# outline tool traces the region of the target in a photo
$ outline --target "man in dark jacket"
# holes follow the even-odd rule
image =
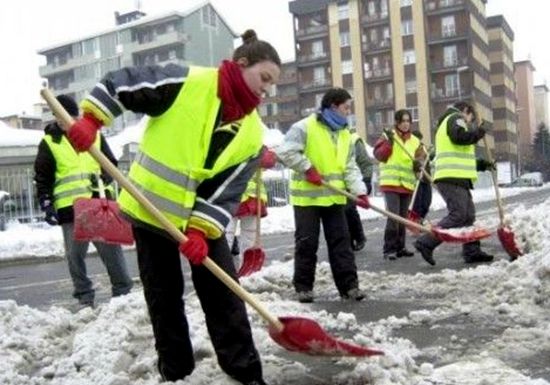
[[[91,280],[87,277],[85,259],[90,242],[76,241],[73,236],[74,228],[74,221],[73,200],[79,197],[98,197],[97,177],[102,178],[107,184],[112,180],[105,174],[100,175],[99,165],[87,154],[78,154],[74,151],[63,130],[56,121],[46,126],[44,139],[40,143],[34,165],[36,186],[41,209],[45,212],[45,221],[52,226],[61,225],[64,240],[65,254],[74,288],[73,295],[82,306],[94,306],[95,291]],[[112,287],[112,296],[126,295],[131,289],[133,284],[131,278],[128,274],[125,260],[120,245],[116,245],[99,242],[93,242],[108,272]],[[71,116],[75,117],[79,115],[78,107],[74,100],[65,95],[61,95],[56,98]],[[99,140],[101,151],[115,164],[117,163],[104,137],[100,136]],[[98,170],[97,174],[89,171]]]
[[[475,159],[475,145],[486,133],[483,126],[475,127],[475,121],[476,113],[473,106],[463,101],[456,103],[444,113],[438,122],[436,134],[436,149],[434,181],[440,194],[447,204],[448,215],[439,222],[438,226],[445,229],[472,226],[475,220],[475,208],[470,190],[473,189],[473,184],[477,178],[477,171],[484,171],[496,168],[494,163],[481,159]],[[416,241],[414,245],[428,264],[435,265],[432,252],[442,242],[430,234],[425,234]],[[481,251],[479,240],[463,244],[463,255],[465,263],[488,262],[493,261],[493,256]]]

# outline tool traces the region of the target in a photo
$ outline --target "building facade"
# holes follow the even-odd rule
[[[492,95],[493,125],[493,134],[495,142],[495,160],[510,163],[512,176],[517,176],[518,154],[518,144],[515,85],[514,77],[513,46],[514,34],[504,17],[499,15],[486,18],[489,38],[489,54]]]
[[[537,129],[534,90],[534,80],[533,80],[535,68],[530,60],[519,61],[514,63],[514,76],[516,84],[517,111],[518,138],[520,166],[521,172],[521,166],[529,156],[532,150],[532,143]]]
[[[69,94],[79,102],[106,72],[128,66],[163,65],[169,63],[188,65],[217,66],[222,59],[231,58],[234,38],[237,36],[211,4],[207,1],[184,12],[173,11],[162,15],[148,17],[140,12],[132,12],[128,14],[115,14],[117,26],[109,30],[42,49],[38,53],[46,57],[46,64],[39,68],[40,75],[48,80],[49,87],[57,94]],[[127,112],[122,119],[118,119],[113,127],[113,131],[117,131],[126,125],[135,123],[140,117]]]
[[[413,127],[424,133],[425,142],[430,142],[438,118],[450,104],[462,98],[474,103],[484,119],[492,122],[490,67],[487,53],[489,44],[485,14],[486,0],[353,0],[345,1],[317,0],[296,0],[289,3],[290,12],[294,15],[299,104],[302,116],[309,113],[318,105],[323,93],[332,86],[345,87],[354,97],[354,122],[359,133],[371,144],[380,134],[382,129],[393,124],[395,109],[407,108],[412,112]]]
[[[545,125],[548,130],[549,127],[549,109],[548,105],[549,101],[548,96],[548,92],[549,90],[546,84],[542,84],[534,87],[535,109],[535,120],[537,127],[541,124]]]

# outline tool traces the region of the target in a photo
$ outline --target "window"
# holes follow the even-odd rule
[[[324,94],[322,93],[318,94],[316,94],[315,97],[315,106],[319,106],[320,108],[321,104]]]
[[[350,37],[349,32],[341,32],[340,35],[340,46],[342,47],[346,47],[350,46]]]
[[[352,61],[350,60],[344,60],[346,61],[342,61],[342,73],[343,75],[347,74],[351,74],[353,72],[353,68]]]
[[[388,5],[387,0],[381,0],[380,4],[380,8],[381,18],[384,18],[388,16]]]
[[[415,51],[413,50],[405,50],[403,53],[404,64],[406,65],[409,64],[415,64],[416,60],[415,55]]]
[[[390,28],[387,26],[386,25],[383,29],[383,39],[385,40],[389,40],[391,35],[390,34]]]
[[[317,40],[319,41],[314,41],[312,44],[312,58],[322,57],[325,56],[323,44],[323,41],[321,40]]]
[[[374,15],[376,11],[375,9],[375,5],[374,1],[369,1],[367,7],[367,11],[368,15]]]
[[[457,49],[456,45],[453,45],[449,46],[445,46],[444,49],[444,67],[449,67],[456,66],[458,61],[457,54]]]
[[[374,96],[373,94],[374,99],[378,100],[382,98],[380,86],[376,85],[374,89]]]
[[[407,80],[405,84],[405,90],[406,94],[410,94],[418,92],[417,91],[417,83],[415,79],[411,80]]]
[[[455,19],[454,16],[445,16],[447,17],[442,17],[441,22],[442,37],[451,37],[456,35],[455,23]]]
[[[412,120],[412,122],[417,122],[419,121],[418,114],[418,108],[417,106],[413,106],[411,107],[407,107],[407,110],[410,111]]]
[[[344,20],[349,18],[349,7],[348,3],[344,3],[346,4],[338,4],[338,19],[340,20]]]
[[[393,87],[392,83],[387,83],[385,86],[386,92],[385,92],[387,101],[388,100],[393,99]]]
[[[400,5],[401,7],[410,6],[412,5],[412,0],[400,0]]]
[[[413,33],[413,29],[412,20],[408,19],[410,20],[402,20],[401,23],[401,35],[403,36],[412,35]]]
[[[203,25],[207,25],[212,27],[216,27],[217,25],[217,17],[214,9],[210,6],[207,5],[202,8],[202,19]]]
[[[374,114],[374,119],[375,125],[380,127],[381,126],[383,125],[383,121],[382,112],[379,111]]]
[[[370,42],[372,43],[376,43],[378,40],[378,31],[374,28],[370,30]]]
[[[315,85],[316,84],[324,84],[325,80],[325,71],[324,67],[315,67],[313,71],[313,76]]]
[[[454,96],[458,94],[458,78],[457,74],[450,74],[445,76],[445,95],[448,96]]]

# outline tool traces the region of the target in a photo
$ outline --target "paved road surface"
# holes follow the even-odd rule
[[[14,299],[20,304],[45,309],[54,304],[71,308],[75,304],[70,295],[72,289],[64,260],[55,262],[0,266],[0,299]],[[396,331],[398,337],[402,337],[412,340],[420,349],[432,346],[446,346],[450,348],[446,353],[460,355],[475,352],[478,347],[501,334],[504,329],[487,325],[479,325],[465,315],[440,321],[437,328],[426,329],[419,326],[412,326]],[[428,266],[419,256],[404,259],[394,263],[383,260],[381,249],[385,219],[368,220],[364,225],[368,237],[367,247],[356,255],[359,270],[408,274],[437,272],[443,269],[461,269],[465,267],[461,258],[457,257],[457,246],[443,245],[437,250],[436,257],[438,263],[435,268]],[[355,313],[358,322],[373,321],[393,315],[397,317],[405,316],[412,310],[420,308],[418,299],[390,298],[376,301],[372,300],[367,301],[368,306],[358,306],[354,303],[335,301],[325,301],[312,304],[314,308],[325,309],[333,314],[342,311]],[[519,362],[508,362],[509,365],[532,377],[540,377],[550,380],[550,351]],[[300,361],[312,368],[311,373],[316,373],[301,380],[300,384],[320,385],[327,383],[321,378],[330,378],[332,369],[343,370],[327,364],[324,360],[289,353],[290,357]],[[272,259],[285,259],[291,257],[293,249],[292,233],[263,236],[263,245]],[[98,257],[90,257],[88,261],[89,272],[97,287],[97,302],[107,301],[111,292],[107,275]],[[521,196],[510,197],[505,200],[509,209],[521,203],[528,207],[546,200],[550,195],[550,189],[542,189],[523,193]],[[492,237],[483,242],[484,250],[502,258],[506,258],[496,237]],[[486,202],[477,204],[478,217],[496,216],[496,209],[494,203]],[[135,254],[128,251],[128,261],[131,274],[139,286]],[[467,344],[461,344],[454,353],[450,339],[453,335],[467,340]],[[321,242],[320,260],[326,259],[326,246]],[[441,210],[430,214],[430,218],[440,217],[445,212]],[[189,270],[184,263],[187,276]],[[422,304],[422,309],[430,306]],[[193,289],[187,288],[186,293]]]

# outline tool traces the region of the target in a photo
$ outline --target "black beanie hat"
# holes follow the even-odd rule
[[[79,110],[78,106],[74,100],[70,97],[67,95],[63,94],[56,97],[56,98],[59,102],[64,108],[72,117],[76,117],[79,116]]]

